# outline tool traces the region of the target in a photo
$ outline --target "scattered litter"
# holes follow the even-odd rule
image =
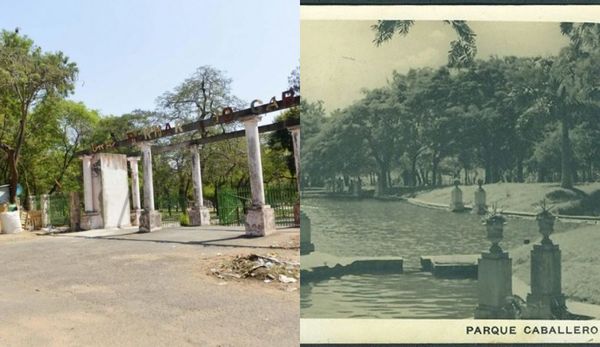
[[[282,274],[280,274],[278,279],[279,279],[280,282],[285,283],[295,283],[297,280],[294,278],[289,277]]]
[[[291,262],[278,259],[276,254],[261,255],[253,254],[248,255],[236,255],[233,259],[226,261],[218,268],[211,268],[210,272],[218,278],[230,277],[239,279],[246,278],[254,278],[262,281],[265,283],[269,283],[273,281],[278,281],[285,284],[297,282],[299,277],[299,262]]]
[[[222,286],[220,285],[225,285],[228,283],[226,282],[219,282],[218,285]]]

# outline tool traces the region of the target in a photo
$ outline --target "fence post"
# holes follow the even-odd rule
[[[43,228],[47,227],[50,223],[50,203],[49,199],[50,199],[49,195],[45,194],[44,194],[40,196],[41,216],[42,222],[42,226]]]
[[[70,209],[70,227],[71,231],[80,231],[80,201],[78,192],[71,192],[70,195],[69,205]]]
[[[29,211],[36,211],[37,209],[36,203],[36,199],[34,195],[29,195],[28,197]]]

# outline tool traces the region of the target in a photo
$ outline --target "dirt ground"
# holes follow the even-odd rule
[[[131,232],[65,234],[50,236],[38,236],[28,233],[17,235],[0,235],[0,346],[238,346],[299,346],[299,295],[296,284],[268,283],[252,279],[222,279],[212,275],[210,269],[237,255],[252,254],[272,254],[289,261],[298,261],[298,229],[286,229],[264,238],[246,239],[239,230],[212,228],[208,230],[189,228],[175,228],[147,234],[135,234]]]

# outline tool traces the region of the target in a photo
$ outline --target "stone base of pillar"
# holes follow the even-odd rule
[[[139,209],[132,209],[130,212],[130,216],[131,226],[139,226],[140,224],[140,220],[142,213],[143,210]]]
[[[463,202],[452,202],[449,207],[450,211],[453,212],[461,212],[465,210],[465,208]]]
[[[532,319],[564,319],[563,316],[568,314],[565,302],[565,298],[561,291],[561,252],[558,245],[549,244],[534,245],[531,254],[531,292],[527,297],[527,318]]]
[[[303,255],[307,255],[315,251],[315,245],[312,243],[301,243],[300,248],[300,254]]]
[[[566,306],[566,299],[564,295],[538,295],[528,294],[526,302],[527,302],[527,307],[524,319],[542,319],[546,320],[559,319],[568,319],[568,310]]]
[[[507,312],[500,307],[482,305],[478,305],[474,313],[474,319],[509,319],[512,318],[507,316]]]
[[[294,222],[295,226],[300,226],[300,203],[299,201],[294,204],[293,209]]]
[[[481,257],[478,261],[478,306],[475,311],[475,319],[510,319],[510,313],[502,309],[506,306],[506,298],[512,296],[512,260],[505,251],[501,253],[482,253]]]
[[[156,231],[161,229],[162,222],[161,219],[161,215],[159,211],[147,211],[143,210],[140,217],[139,232],[151,232]]]
[[[81,230],[85,230],[102,229],[104,225],[102,217],[100,213],[98,212],[85,212],[81,215],[80,226]]]
[[[487,211],[487,209],[485,205],[473,205],[471,212],[472,214],[485,215]]]
[[[210,225],[210,212],[208,208],[204,207],[197,208],[195,207],[193,208],[188,209],[188,213],[190,222],[189,226],[199,226]]]
[[[268,205],[264,205],[259,207],[251,207],[249,208],[245,217],[245,228],[247,236],[264,236],[268,235],[272,233],[276,230],[274,210]]]

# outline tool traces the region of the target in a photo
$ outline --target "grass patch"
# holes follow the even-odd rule
[[[596,304],[600,304],[600,269],[600,252],[596,249],[600,243],[600,226],[595,225],[582,227],[565,232],[551,235],[551,240],[560,247],[562,260],[562,288],[565,295],[578,301]],[[532,244],[521,246],[510,251],[513,262],[513,274],[528,284],[530,283],[530,255]]]

